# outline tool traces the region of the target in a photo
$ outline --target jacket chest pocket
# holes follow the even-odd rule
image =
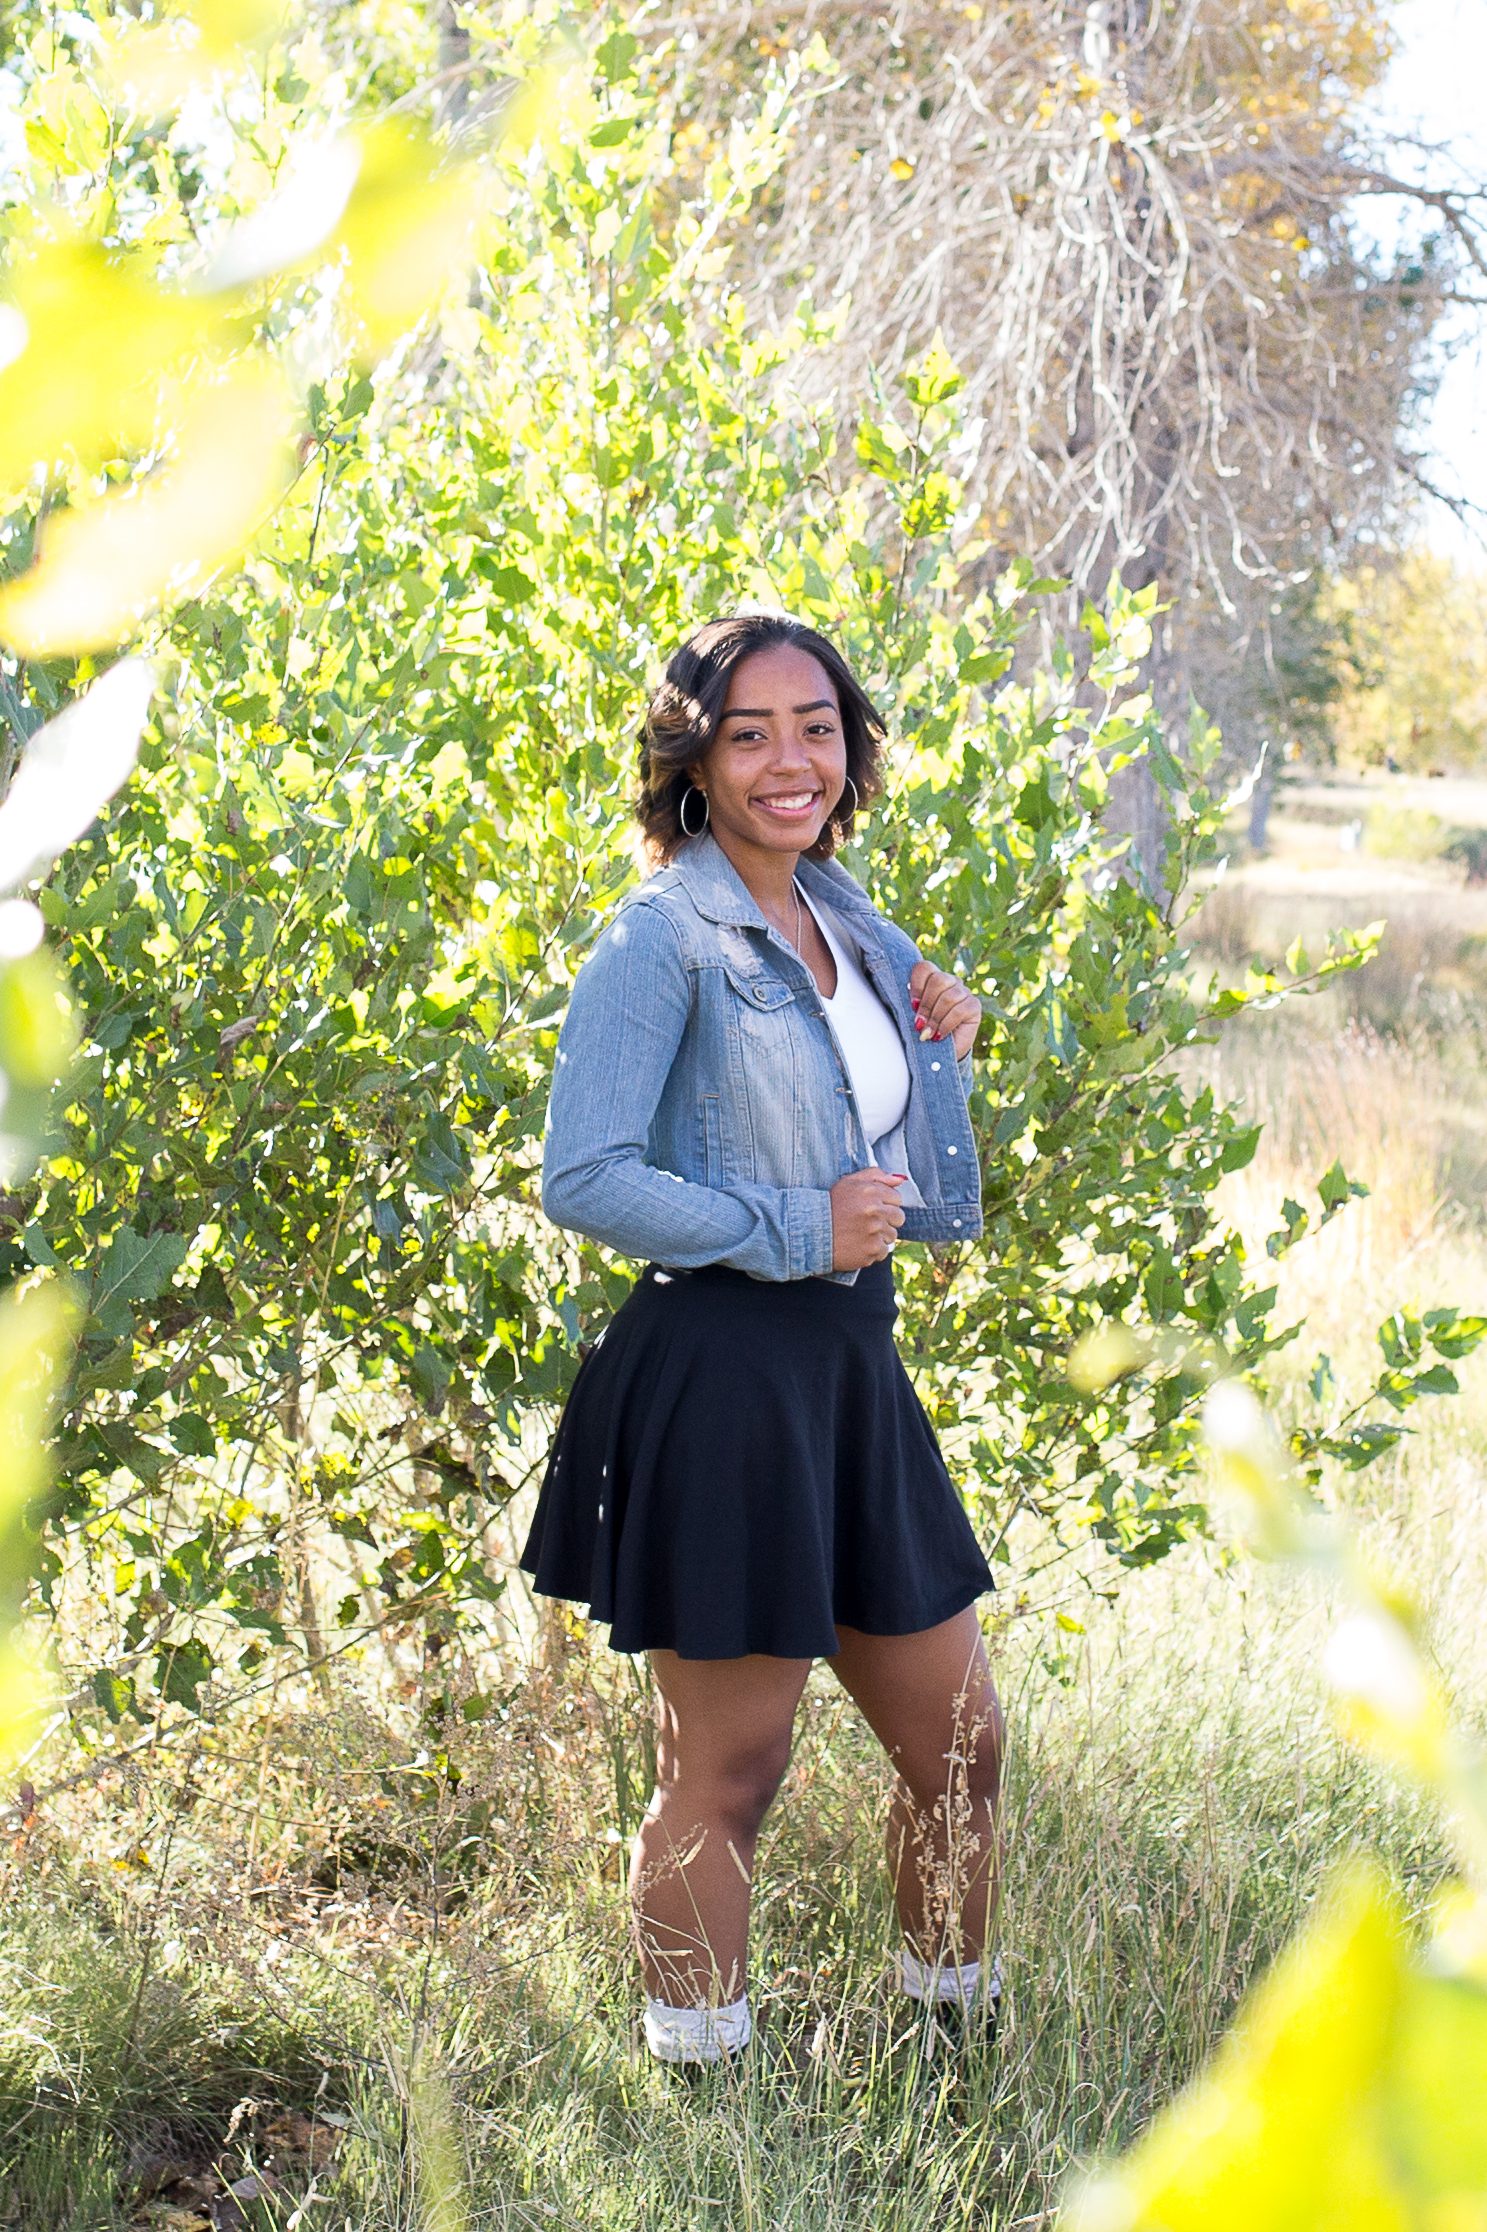
[[[776,1039],[787,1020],[787,1011],[795,1005],[795,993],[780,979],[762,971],[752,973],[727,962],[724,973],[730,991],[732,1012],[743,1035],[751,1039]]]

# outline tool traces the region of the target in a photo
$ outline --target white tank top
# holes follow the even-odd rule
[[[813,902],[797,883],[796,890],[816,921],[836,963],[837,987],[832,998],[820,994],[846,1063],[864,1133],[870,1148],[903,1122],[909,1099],[910,1073],[897,1026],[848,949],[827,909]]]

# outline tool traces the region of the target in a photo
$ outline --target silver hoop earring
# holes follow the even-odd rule
[[[680,825],[684,835],[691,837],[700,836],[710,824],[710,808],[706,791],[690,784],[682,797],[678,810]],[[693,795],[701,796],[704,803],[704,821],[699,829],[690,829],[686,821],[685,816],[687,803]]]
[[[844,812],[841,809],[841,800],[838,801],[838,808],[832,819],[840,824],[854,818],[859,810],[860,803],[858,790],[854,780],[849,773],[846,779],[852,790],[852,806]]]

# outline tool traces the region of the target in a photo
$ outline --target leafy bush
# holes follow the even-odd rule
[[[423,336],[378,362],[363,322],[306,390],[298,472],[241,574],[218,577],[149,632],[167,678],[134,787],[68,856],[41,896],[87,1032],[58,1154],[8,1206],[8,1270],[66,1277],[86,1305],[75,1375],[34,1563],[47,1602],[91,1603],[91,1662],[71,1701],[83,1734],[215,1700],[287,1649],[314,1664],[377,1636],[482,1634],[507,1581],[488,1543],[499,1509],[536,1467],[580,1351],[628,1290],[628,1270],[544,1225],[535,1196],[545,1083],[572,975],[629,876],[629,741],[655,664],[696,619],[752,598],[791,606],[841,636],[891,723],[891,783],[850,862],[883,904],[984,997],[976,1102],[988,1216],[985,1242],[903,1260],[904,1342],[921,1391],[997,1556],[1023,1513],[1065,1554],[1093,1536],[1125,1565],[1151,1562],[1198,1524],[1196,1404],[1216,1364],[1252,1372],[1285,1335],[1213,1199],[1259,1135],[1174,1074],[1172,1056],[1227,1014],[1355,964],[1364,940],[1205,1000],[1180,943],[1181,896],[1213,848],[1227,803],[1208,789],[1220,741],[1203,719],[1169,741],[1139,683],[1156,597],[1120,585],[1046,669],[1015,661],[1038,584],[1024,564],[977,588],[983,545],[960,512],[958,370],[937,346],[846,442],[792,385],[818,330],[806,308],[780,333],[748,334],[720,246],[778,157],[820,57],[792,58],[685,202],[666,158],[675,89],[616,27],[555,95],[562,129],[490,162],[478,280]],[[1149,889],[1102,827],[1110,778],[1145,757],[1171,824],[1162,889]],[[265,71],[223,121],[241,143],[308,124],[315,102]],[[1069,1348],[1107,1319],[1123,1324],[1134,1364],[1088,1405],[1062,1370]],[[91,670],[59,655],[18,664],[9,687],[24,729]],[[107,269],[153,302],[167,360],[180,304],[146,234]],[[315,306],[315,278],[290,271],[233,379]],[[80,331],[100,275],[92,262],[51,297],[59,331]],[[133,121],[113,157],[137,197],[160,130]],[[369,296],[354,200],[330,248],[351,258],[353,305]],[[8,594],[7,613],[34,616],[54,550]],[[30,558],[36,509],[24,499],[7,530],[15,564]],[[5,377],[22,403],[47,374],[28,349]],[[123,422],[104,396],[93,433]]]

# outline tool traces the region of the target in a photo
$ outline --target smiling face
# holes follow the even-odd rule
[[[735,665],[716,737],[691,779],[707,793],[711,828],[724,849],[797,855],[813,846],[846,788],[846,745],[837,692],[818,660],[798,648],[782,644],[752,654]]]

